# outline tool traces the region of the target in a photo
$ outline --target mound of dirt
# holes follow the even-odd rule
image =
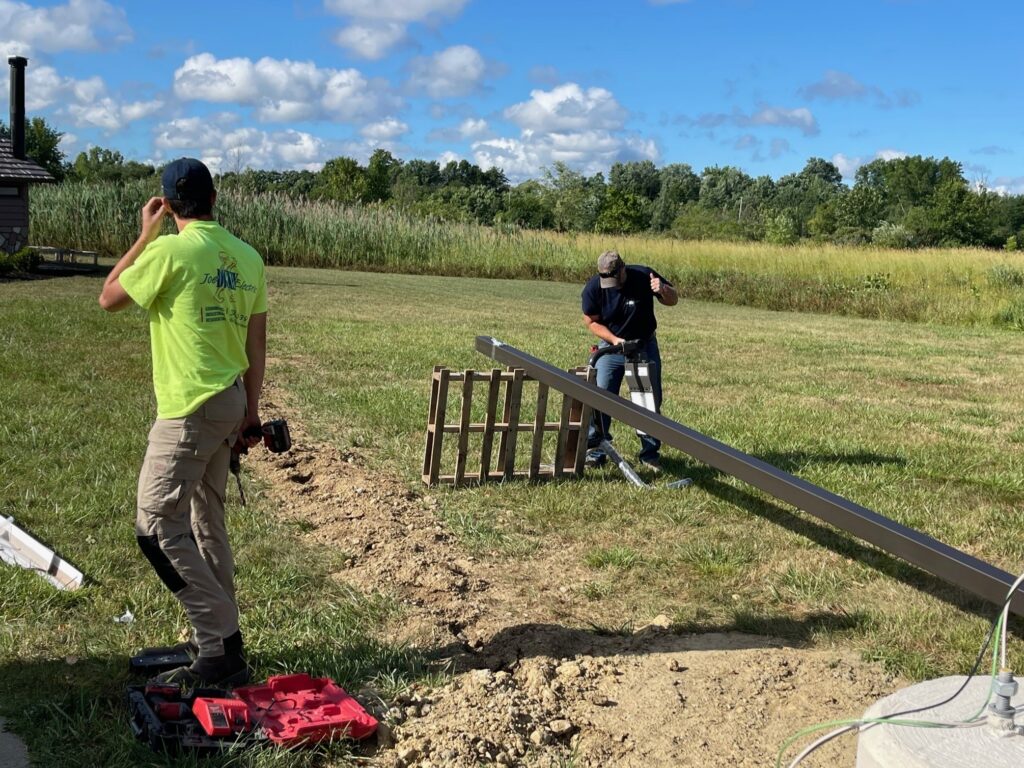
[[[559,549],[514,563],[469,557],[436,515],[439,502],[428,494],[411,491],[401,480],[368,470],[358,455],[313,443],[273,389],[265,410],[288,415],[296,447],[282,457],[254,451],[251,461],[282,512],[302,521],[308,536],[347,553],[346,568],[333,576],[362,589],[391,592],[406,606],[399,623],[387,629],[391,638],[421,647],[453,673],[446,685],[432,690],[418,690],[374,708],[382,723],[373,763],[390,768],[481,765],[580,766],[772,766],[780,744],[796,730],[819,721],[859,716],[873,701],[900,686],[878,667],[864,663],[848,652],[792,648],[779,639],[735,633],[686,635],[675,633],[664,615],[631,634],[608,634],[581,628],[601,620],[564,585],[583,579],[579,554]],[[853,765],[855,739],[832,741],[801,765]]]

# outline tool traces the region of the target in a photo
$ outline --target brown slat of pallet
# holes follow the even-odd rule
[[[565,454],[562,466],[564,472],[572,474],[577,472],[576,468],[578,452],[580,448],[579,441],[579,436],[583,418],[584,405],[581,401],[574,399],[570,411]],[[568,371],[585,380],[587,368],[577,368]]]
[[[457,452],[455,476],[455,485],[462,484],[465,473],[469,435],[468,427],[470,422],[474,379],[472,370],[466,370],[464,377],[462,392],[462,399],[459,429],[460,427]]]
[[[537,404],[534,424],[528,475],[529,479],[536,479],[539,475],[539,468],[543,446],[543,438],[547,427],[546,416],[549,385],[538,383]]]
[[[490,381],[491,373],[476,371],[471,373],[473,380],[479,382],[486,382]],[[501,381],[506,382],[512,381],[515,373],[511,370],[494,369],[497,370]],[[465,372],[451,371],[450,376],[450,382],[461,382],[465,380]],[[527,376],[523,374],[523,381],[533,381],[532,377]]]
[[[443,425],[447,406],[449,376],[450,372],[446,369],[441,369],[438,373],[438,386],[435,412],[435,428],[431,435],[432,440],[431,457],[428,473],[428,484],[436,484],[439,473],[441,458],[442,441],[444,430],[436,427],[436,425]]]
[[[506,422],[510,424],[517,424],[519,419],[524,372],[520,369],[514,369],[512,381],[508,384],[508,400],[506,404],[508,412]],[[506,479],[514,477],[516,446],[518,430],[508,430],[503,435],[505,452],[500,463],[503,468],[503,474]]]
[[[497,402],[500,389],[502,371],[498,369],[493,369],[486,375],[489,382],[488,393],[485,415],[485,421],[482,427],[483,437],[481,449],[480,470],[478,477],[487,478],[489,474],[494,432],[493,427],[495,423]],[[469,425],[471,429],[477,425]]]
[[[533,432],[538,426],[532,422],[522,422],[516,425],[512,425],[512,430],[520,432]],[[466,429],[471,433],[487,432],[488,427],[487,423],[470,423]],[[489,427],[494,433],[501,433],[509,431],[509,425],[503,422],[497,422]],[[455,434],[460,432],[461,426],[457,424],[447,424],[442,427],[444,432]],[[560,422],[546,422],[540,427],[545,431],[557,431],[560,426]]]
[[[511,478],[506,477],[503,472],[493,471],[487,475],[487,481],[500,481],[508,479],[529,479],[528,472],[524,471],[515,471]],[[441,483],[454,484],[455,477],[452,473],[445,475],[439,475],[436,483]],[[480,477],[479,473],[465,473],[463,482],[468,483],[479,482]],[[540,468],[538,478],[548,478],[552,477],[552,468]]]
[[[567,442],[568,438],[568,427],[570,414],[574,400],[567,395],[563,395],[562,402],[560,426],[558,433],[553,473],[556,478],[563,476]]]
[[[589,426],[593,416],[593,408],[585,403],[580,413],[580,428],[577,436],[576,449],[574,460],[574,472],[578,477],[584,472],[588,437]],[[596,371],[588,366],[582,369],[585,379],[592,384],[596,379]]]
[[[432,464],[432,453],[434,437],[436,426],[437,399],[439,384],[439,378],[438,374],[443,366],[434,366],[431,381],[431,386],[424,454],[421,476],[425,483],[430,483],[430,468]]]

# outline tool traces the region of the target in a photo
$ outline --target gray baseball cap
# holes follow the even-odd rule
[[[598,271],[600,278],[600,288],[617,288],[621,286],[620,276],[620,272],[625,266],[621,257],[617,251],[610,250],[601,254],[598,260]]]

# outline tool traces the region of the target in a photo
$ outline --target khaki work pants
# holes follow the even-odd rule
[[[165,584],[182,604],[193,627],[201,656],[223,656],[223,640],[239,630],[234,584],[234,563],[225,523],[224,503],[231,451],[246,414],[246,394],[240,378],[233,385],[209,399],[192,414],[181,418],[154,421],[138,484],[136,533],[140,548]]]

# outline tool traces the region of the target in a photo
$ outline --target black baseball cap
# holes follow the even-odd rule
[[[163,196],[170,200],[187,200],[205,202],[209,200],[214,191],[213,179],[207,166],[199,160],[194,158],[181,158],[171,162],[164,168],[162,176]]]

